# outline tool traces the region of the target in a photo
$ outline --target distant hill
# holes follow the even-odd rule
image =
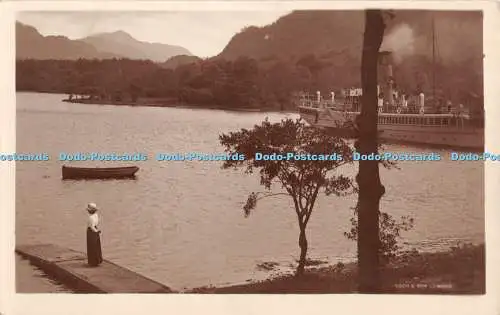
[[[119,54],[131,59],[146,59],[158,62],[164,62],[173,56],[182,55],[192,55],[188,50],[183,47],[165,44],[155,43],[149,43],[136,40],[126,32],[120,31],[109,33],[102,33],[94,35],[81,39],[82,42],[89,44],[95,47],[97,50],[113,54]]]
[[[196,56],[183,55],[180,55],[172,57],[165,62],[161,63],[160,66],[166,69],[174,69],[182,65],[187,65],[193,63],[195,63],[202,60],[202,59]]]
[[[151,60],[157,62],[164,62],[173,56],[182,55],[190,56],[192,54],[188,50],[182,47],[164,44],[142,42],[135,39],[126,32],[120,31],[109,33],[103,33],[94,35],[78,40],[72,40],[63,36],[43,36],[34,27],[18,22],[16,24],[16,59],[37,59],[41,60],[54,59],[59,60],[92,59],[98,59],[121,58]]]
[[[51,59],[61,59],[74,60],[80,58],[95,59],[93,58],[102,59],[120,57],[120,55],[100,51],[93,46],[84,42],[72,40],[62,36],[43,36],[33,27],[17,22],[16,25],[16,59],[38,59],[42,60]]]
[[[240,56],[247,56],[257,59],[297,59],[304,55],[312,53],[318,56],[339,54],[356,58],[360,53],[364,16],[361,11],[296,11],[288,15],[282,17],[275,22],[267,26],[261,27],[250,26],[245,28],[233,37],[218,57],[229,59],[234,59]]]
[[[324,89],[337,88],[360,84],[360,70],[364,23],[364,11],[335,11],[321,10],[319,11],[295,11],[264,27],[248,26],[233,37],[217,58],[234,60],[241,56],[249,57],[257,60],[261,64],[272,65],[277,62],[290,62],[303,65],[317,78],[318,84],[315,88]],[[395,17],[388,26],[382,49],[392,50],[399,57],[395,66],[395,79],[416,85],[416,81],[420,81],[429,88],[433,52],[432,48],[433,37],[435,41],[434,49],[435,63],[440,67],[438,81],[457,80],[465,87],[482,90],[482,74],[483,44],[482,15],[480,11],[394,11]],[[433,36],[432,22],[433,18],[435,27]]]
[[[360,59],[364,27],[364,11],[330,11],[326,10],[316,11],[309,11],[295,11],[264,27],[248,26],[233,37],[218,57],[228,59],[234,59],[240,56],[248,56],[256,59],[269,58],[293,58],[297,59],[304,55],[314,53],[317,57],[339,61],[346,59],[354,61]],[[401,33],[400,38],[392,40],[394,46],[400,47],[413,42],[413,54],[418,55],[432,56],[432,17],[434,17],[436,43],[439,56],[445,61],[454,62],[466,60],[470,57],[482,54],[482,16],[480,11],[424,11],[395,11],[395,17],[390,23],[386,31],[387,37],[400,26],[405,25],[410,29],[411,34]],[[394,42],[399,40],[399,44]]]

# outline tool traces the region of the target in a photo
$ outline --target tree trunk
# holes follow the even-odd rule
[[[300,227],[299,244],[301,251],[300,255],[299,264],[296,271],[296,276],[300,276],[304,274],[305,265],[306,261],[307,255],[308,244],[306,236],[305,227]]]
[[[359,172],[356,178],[359,188],[358,203],[359,207],[358,220],[358,248],[359,292],[364,293],[375,293],[380,291],[380,277],[379,254],[380,243],[379,226],[379,202],[385,190],[380,181],[379,172],[379,161],[360,160],[359,165]],[[377,73],[379,50],[383,39],[385,27],[381,10],[367,10],[365,14],[365,26],[363,46],[361,71],[362,77],[362,106],[359,121],[359,138],[356,144],[357,151],[362,154],[378,153],[377,121],[378,117]]]

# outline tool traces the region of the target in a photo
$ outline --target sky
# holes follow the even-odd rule
[[[162,43],[181,46],[189,50],[192,54],[202,57],[209,57],[214,56],[221,52],[233,36],[247,26],[264,26],[274,22],[281,16],[291,13],[286,11],[268,11],[240,11],[232,12],[228,11],[198,12],[194,11],[172,12],[83,12],[21,12],[17,17],[18,21],[33,26],[43,35],[62,35],[72,39],[78,39],[96,33],[122,30],[141,41]]]

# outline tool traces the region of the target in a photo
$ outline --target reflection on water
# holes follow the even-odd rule
[[[138,108],[72,104],[60,102],[63,96],[28,93],[18,93],[17,134],[17,152],[49,152],[53,158],[47,162],[23,162],[17,164],[16,236],[18,243],[53,243],[81,251],[85,251],[86,203],[95,202],[102,208],[103,250],[105,258],[178,289],[238,282],[266,277],[269,273],[256,267],[260,262],[275,261],[286,267],[295,262],[298,252],[298,229],[291,199],[282,196],[263,200],[249,218],[244,218],[242,208],[249,192],[262,190],[257,175],[251,176],[239,171],[221,169],[221,162],[159,162],[154,160],[154,153],[198,152],[219,153],[223,150],[217,141],[220,133],[251,127],[268,116],[273,121],[296,114],[236,113],[222,111],[169,108]],[[417,221],[414,230],[403,234],[406,242],[423,249],[446,249],[457,241],[482,242],[484,237],[483,168],[482,163],[466,162],[450,162],[446,156],[442,162],[403,162],[399,164],[401,170],[381,170],[381,177],[387,191],[381,202],[382,210],[397,216],[410,214]],[[352,259],[355,254],[355,243],[346,239],[342,234],[350,228],[351,207],[355,204],[355,196],[343,198],[320,196],[308,227],[310,256],[335,263],[340,259]],[[62,181],[58,152],[141,152],[148,153],[151,159],[136,164],[141,168],[136,181]],[[418,151],[422,149],[400,146],[387,146],[388,151]],[[73,162],[85,166],[107,165],[114,162]],[[357,173],[357,166],[345,170],[351,174]],[[438,151],[445,156],[450,151]]]

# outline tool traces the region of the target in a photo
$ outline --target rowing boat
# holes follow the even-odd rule
[[[73,167],[67,166],[62,166],[62,178],[65,179],[113,179],[134,178],[136,173],[140,168],[135,166],[125,167],[94,168]]]

